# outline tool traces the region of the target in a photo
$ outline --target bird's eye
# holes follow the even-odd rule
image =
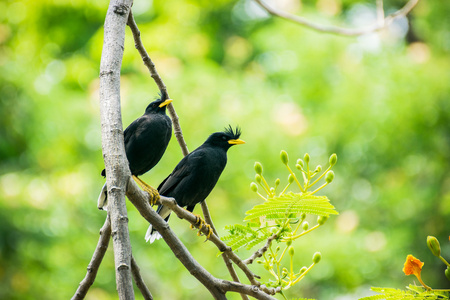
[[[223,141],[224,140],[227,140],[227,137],[226,136],[222,136]]]

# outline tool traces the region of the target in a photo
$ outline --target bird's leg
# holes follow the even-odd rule
[[[133,175],[133,179],[140,185],[143,190],[150,194],[151,198],[150,198],[149,202],[151,206],[155,205],[156,203],[160,198],[160,196],[157,190],[146,183],[139,178],[137,176]]]
[[[201,232],[200,230],[204,227],[203,226],[207,227],[209,232],[208,233],[206,236],[207,239],[209,239],[213,232],[213,231],[210,225],[205,222],[199,215],[194,214],[196,217],[196,221],[197,222],[193,225],[191,225],[191,229],[194,229],[194,225],[196,226],[198,226],[199,231],[198,231],[197,235],[200,236]]]

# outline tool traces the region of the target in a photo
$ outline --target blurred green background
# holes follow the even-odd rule
[[[246,210],[261,201],[249,190],[255,160],[262,162],[266,178],[274,181],[279,176],[285,183],[287,174],[279,159],[279,151],[284,148],[293,160],[308,152],[314,164],[326,165],[330,153],[338,154],[335,182],[323,191],[341,214],[330,218],[326,226],[297,242],[298,266],[310,265],[313,252],[322,252],[322,261],[301,283],[286,293],[290,297],[307,297],[321,299],[353,299],[370,294],[370,286],[404,287],[415,280],[403,274],[402,267],[407,254],[412,254],[425,262],[422,278],[430,286],[436,288],[450,287],[443,274],[444,265],[426,249],[426,235],[434,235],[441,241],[444,257],[450,258],[450,59],[450,3],[446,1],[421,1],[409,18],[400,20],[381,33],[352,38],[317,33],[285,21],[269,17],[250,0],[184,1],[135,1],[133,9],[144,43],[173,99],[189,149],[194,150],[211,133],[231,124],[241,126],[246,144],[230,149],[228,165],[208,201],[216,226],[224,236],[224,225],[242,222]],[[106,214],[97,210],[96,201],[104,180],[100,175],[103,165],[101,147],[98,94],[98,76],[107,1],[72,0],[0,1],[0,128],[0,299],[69,299],[82,279],[98,239],[98,233]],[[150,246],[143,241],[148,225],[128,202],[133,252],[149,287],[156,299],[211,299],[210,294],[180,264],[162,240]],[[277,3],[285,10],[303,15],[314,21],[349,26],[362,26],[374,21],[374,1],[334,0],[284,0]],[[124,127],[141,114],[158,91],[144,66],[127,29],[122,75],[122,108]],[[198,261],[217,277],[230,279],[222,260],[211,243],[205,243],[183,222],[173,216],[170,224]],[[87,299],[116,299],[113,258],[110,247]],[[156,187],[183,157],[174,137],[163,159],[144,179]],[[399,8],[407,1],[384,1],[387,14]],[[255,272],[268,279],[262,268],[254,266]],[[251,252],[239,251],[245,259]],[[235,293],[229,299],[241,299]]]

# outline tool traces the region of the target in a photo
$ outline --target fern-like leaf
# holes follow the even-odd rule
[[[306,193],[303,194],[290,192],[290,193],[268,199],[266,202],[255,206],[250,210],[246,212],[247,216],[245,217],[244,221],[252,220],[257,218],[264,217],[268,219],[286,219],[289,215],[294,215],[298,216],[303,213],[321,216],[328,216],[331,214],[338,214],[333,205],[330,203],[328,198],[324,196],[317,196]]]

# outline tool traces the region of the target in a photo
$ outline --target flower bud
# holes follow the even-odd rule
[[[334,172],[330,170],[330,171],[327,172],[326,175],[325,179],[327,183],[331,183],[333,181],[334,177]]]
[[[328,219],[328,216],[319,216],[317,220],[317,222],[319,225],[323,225]]]
[[[292,242],[292,240],[289,240],[286,242],[287,246],[291,246]]]
[[[284,267],[282,270],[282,277],[285,278],[283,277],[287,276],[288,272],[287,268]]]
[[[288,252],[290,256],[293,256],[295,251],[294,252],[294,247],[290,246],[289,245]]]
[[[261,175],[257,174],[255,176],[255,181],[256,179],[257,183],[261,183],[262,177],[261,179]]]
[[[270,188],[270,192],[271,194],[275,194],[275,188],[271,187],[273,188]]]
[[[294,182],[294,176],[291,174],[289,174],[288,181],[290,184]]]
[[[257,162],[255,162],[254,167],[256,173],[260,175],[261,175],[263,171],[261,163]]]
[[[280,183],[280,179],[278,177],[275,182],[275,187],[278,187]]]
[[[446,267],[448,268],[445,270],[445,275],[450,282],[450,267]]]
[[[277,246],[275,250],[275,252],[278,252],[280,250],[280,246]]]
[[[322,170],[322,166],[320,165],[318,165],[315,170],[314,172],[318,173]]]
[[[258,188],[257,184],[253,182],[250,184],[250,187],[253,192],[257,192]]]
[[[313,263],[316,264],[320,262],[321,258],[321,254],[320,252],[316,252],[315,254],[314,252],[313,259]]]
[[[307,152],[304,156],[304,160],[306,164],[309,164],[310,161],[310,157],[308,153]]]
[[[297,164],[301,166],[303,169],[304,163],[302,159],[298,159],[296,163]]]
[[[302,227],[304,231],[308,230],[309,226],[309,224],[306,220],[302,225]]]
[[[300,164],[296,164],[296,169],[298,169],[300,171],[303,169],[301,165]]]
[[[300,217],[301,220],[304,220],[306,217],[306,213],[302,213]]]
[[[289,160],[288,157],[288,155],[286,151],[282,150],[280,153],[280,157],[283,164],[287,165]]]
[[[307,268],[308,267],[304,266],[300,269],[300,272],[299,270],[300,275],[306,272]]]
[[[439,242],[434,236],[428,236],[427,239],[427,244],[433,255],[437,256],[438,258],[441,254],[441,250]]]
[[[261,264],[265,263],[264,262],[260,260],[256,260],[256,263]]]
[[[337,160],[337,156],[335,153],[331,155],[329,159],[329,163],[331,167],[332,166],[336,164]]]

